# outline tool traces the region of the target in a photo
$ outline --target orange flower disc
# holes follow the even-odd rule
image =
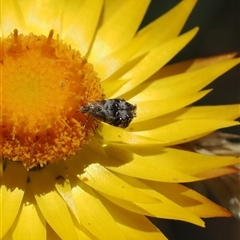
[[[21,161],[27,169],[55,162],[77,152],[83,145],[89,141],[89,136],[93,134],[94,130],[97,126],[97,121],[86,115],[79,112],[80,107],[86,105],[88,101],[102,100],[104,96],[98,79],[91,64],[87,63],[86,59],[80,55],[79,51],[72,50],[70,46],[63,44],[60,39],[53,39],[53,31],[50,31],[48,38],[42,35],[38,36],[31,34],[27,36],[19,35],[17,30],[13,30],[15,32],[8,37],[1,40],[1,51],[0,55],[1,71],[1,137],[1,141],[0,150],[3,157],[16,161]]]

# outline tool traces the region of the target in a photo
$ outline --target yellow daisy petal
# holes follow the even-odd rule
[[[182,109],[174,112],[167,115],[167,118],[172,119],[202,119],[206,118],[213,119],[217,118],[218,119],[228,120],[235,119],[239,117],[240,109],[240,105],[238,104],[235,104],[231,105],[227,105],[207,106],[193,106]]]
[[[104,149],[105,150],[110,160],[105,163],[109,169],[122,174],[138,178],[151,180],[155,181],[172,182],[184,182],[195,181],[200,180],[201,176],[204,172],[209,170],[226,166],[239,163],[239,160],[237,158],[231,157],[204,156],[186,151],[179,150],[170,148],[166,148],[162,151],[159,150],[159,154],[154,156],[148,155],[144,157],[126,150],[119,148],[113,147],[109,147]],[[196,170],[191,171],[192,167]],[[214,177],[216,171],[211,177]],[[145,168],[148,171],[144,171]]]
[[[194,102],[200,99],[211,91],[207,90],[207,91],[203,91],[198,93],[181,96],[174,98],[165,99],[160,102],[159,100],[146,101],[142,101],[137,103],[138,109],[138,115],[136,119],[134,119],[133,123],[135,123],[151,119],[157,117],[161,116],[170,112],[172,112],[176,110],[181,109],[187,105],[189,105]],[[155,99],[154,95],[152,99]]]
[[[65,201],[65,202],[76,218],[77,218],[78,222],[80,222],[80,221],[77,216],[78,216],[77,205],[74,201],[72,191],[72,187],[71,187],[69,179],[67,177],[68,173],[66,170],[64,173],[66,174],[63,174],[63,173],[62,169],[58,169],[58,171],[56,171],[55,170],[56,174],[54,174],[55,179],[57,180],[55,186],[58,192]],[[53,171],[54,173],[54,169]]]
[[[111,173],[111,172],[104,168],[100,165],[96,164],[92,164],[85,169],[85,173],[81,174],[80,179],[89,186],[96,190],[97,191],[102,192],[108,195],[114,196],[119,198],[131,201],[136,200],[143,203],[152,203],[157,202],[157,200],[146,195],[138,191],[125,182],[120,179],[114,174]]]
[[[240,59],[233,59],[222,62],[194,71],[172,76],[152,82],[147,82],[143,84],[137,90],[136,88],[136,93],[134,97],[130,97],[132,102],[137,102],[143,99],[145,100],[152,99],[151,96],[156,97],[157,95],[157,99],[162,100],[166,98],[171,98],[180,95],[192,93],[196,92],[200,90],[207,85],[212,81],[239,63]],[[174,88],[174,91],[170,90]]]
[[[104,135],[104,140],[110,142],[114,142],[118,143],[118,142],[130,144],[140,145],[145,146],[143,145],[156,144],[161,144],[162,141],[154,139],[150,136],[149,138],[141,136],[138,134],[131,133],[122,129],[120,129],[118,128],[113,131],[112,127],[111,127],[106,124],[102,124],[101,127],[101,133],[103,137]]]
[[[200,218],[195,216],[190,213],[186,212],[186,210],[181,208],[160,193],[156,191],[144,184],[141,180],[124,175],[120,174],[117,174],[118,178],[119,177],[140,191],[141,191],[146,194],[160,200],[160,203],[147,204],[135,202],[135,204],[141,208],[146,210],[150,215],[154,216],[158,216],[162,215],[163,218],[168,218],[172,219],[174,217],[172,216],[175,212],[175,219],[183,220],[186,221],[191,222],[197,225],[203,226],[205,224],[204,223]],[[162,210],[161,208],[161,204],[164,203],[165,205]]]
[[[109,213],[101,202],[98,198],[95,193],[92,189],[82,182],[76,179],[71,179],[71,183],[74,187],[72,189],[73,198],[77,204],[78,214],[79,219],[81,224],[90,232],[101,239],[108,239],[106,238],[115,239],[124,239],[123,235],[115,222]],[[90,205],[92,208],[86,208],[86,205]],[[105,222],[104,226],[102,226],[101,222]]]
[[[202,179],[206,179],[206,180],[219,177],[226,175],[233,174],[237,174],[239,171],[239,169],[234,167],[220,167],[222,168],[213,169],[196,174],[196,176]],[[239,164],[239,160],[238,159],[237,164]]]
[[[142,47],[134,57],[135,58],[149,51],[153,48],[157,47],[158,45],[170,40],[175,37],[177,37],[185,23],[188,17],[196,3],[196,0],[184,0],[186,1],[181,1],[179,4],[174,7],[160,18],[157,19],[142,29],[137,33],[137,36],[145,35],[147,31],[148,36],[147,43],[142,46]],[[171,20],[174,19],[174,21]]]
[[[174,169],[187,174],[191,174],[193,175],[212,169],[219,167],[231,165],[239,163],[239,159],[235,157],[211,156],[203,155],[202,155],[195,153],[192,152],[179,150],[171,148],[165,148],[163,153],[161,156],[161,164],[166,167],[171,169],[174,164]],[[165,159],[164,152],[169,156]],[[171,160],[167,159],[171,154]]]
[[[74,226],[72,218],[66,204],[56,191],[46,192],[46,186],[50,187],[55,185],[55,180],[49,173],[46,168],[39,172],[35,172],[30,174],[30,186],[35,198],[38,205],[45,219],[59,236],[64,239],[78,239]]]
[[[27,235],[29,239],[33,239],[37,237],[36,236],[40,239],[44,239],[46,236],[46,222],[40,211],[37,206],[34,198],[29,187],[27,187],[24,198],[23,199],[23,203],[21,208],[16,219],[16,221],[14,225],[13,226],[12,235],[13,239],[21,239],[26,238]]]
[[[177,38],[152,49],[137,65],[124,75],[120,78],[125,79],[130,79],[120,90],[115,93],[112,97],[116,97],[122,95],[130,90],[134,88],[143,82],[149,77],[156,72],[159,68],[163,66],[178,52],[194,37],[198,30],[198,28],[194,28],[194,29],[182,35]]]
[[[10,1],[5,1],[1,2],[1,28],[2,28],[0,32],[1,36],[5,36],[6,37],[12,30],[16,28],[17,25],[20,25],[19,28],[20,31],[23,31],[25,28],[25,21],[23,16],[20,10],[20,7],[18,2],[14,0],[8,0]],[[9,12],[9,9],[11,9],[11,12]]]
[[[157,139],[166,146],[178,144],[193,140],[216,130],[222,128],[230,127],[239,125],[239,123],[234,121],[221,120],[207,119],[183,119],[182,121],[178,121],[171,119],[164,119],[164,117],[160,119],[156,119],[150,120],[146,123],[141,123],[137,124],[137,123],[132,126],[133,133],[134,133],[140,136],[148,138]],[[154,128],[155,129],[145,130],[144,129]],[[198,127],[201,126],[201,128]],[[185,130],[188,129],[188,131]]]
[[[162,78],[186,72],[193,71],[207,67],[233,58],[238,54],[236,53],[228,53],[230,54],[225,54],[204,58],[200,58],[188,60],[172,64],[165,66],[161,69],[155,74],[151,77],[150,76],[149,80],[153,80]]]
[[[72,11],[64,11],[64,13],[69,13],[71,16],[63,16],[63,18],[68,18],[64,22],[68,25],[63,27],[63,31],[61,35],[65,42],[70,43],[73,48],[79,49],[79,50],[83,56],[87,54],[93,39],[96,29],[103,4],[103,0],[96,0],[93,5],[91,1],[84,1],[83,5],[80,9],[78,4],[76,4],[76,1],[72,1],[70,5],[69,2],[67,5],[69,9],[73,9],[73,7],[77,7],[79,10],[73,22]],[[71,21],[70,25],[67,21]]]
[[[89,232],[87,232],[87,230],[80,225],[80,227],[79,225],[77,229],[75,226],[76,233],[77,231],[78,239],[90,240],[94,240],[97,239],[96,236],[95,236]],[[50,237],[49,239],[51,239]]]
[[[61,33],[62,25],[61,21],[61,17],[63,10],[64,5],[64,1],[60,0],[61,1],[55,0],[51,1],[45,0],[38,0],[34,1],[28,0],[19,2],[15,0],[13,0],[16,5],[17,3],[17,10],[20,17],[21,22],[19,29],[20,30],[25,33],[33,32],[35,34],[47,34],[49,28],[55,30],[59,33]],[[10,26],[6,29],[4,29],[4,33],[8,34],[19,25],[19,21],[18,23]],[[9,15],[9,7],[4,5],[3,4],[3,9],[6,9],[8,11],[6,15]],[[46,8],[49,11],[46,14]],[[9,22],[16,18],[14,17]],[[51,26],[48,24],[51,23]],[[54,8],[52,7],[54,4]],[[47,31],[46,33],[46,29],[48,29]]]
[[[94,64],[96,70],[101,78],[101,79],[105,80],[114,73],[128,61],[146,41],[146,35],[138,37],[132,39],[128,44],[126,44],[121,48],[103,58],[99,61]],[[107,86],[110,85],[108,82]]]
[[[123,7],[127,4],[128,0],[124,0],[120,1],[116,0],[105,0],[104,11],[102,14],[102,18],[100,24],[103,25],[116,13],[119,9]]]
[[[166,196],[169,199],[181,206],[187,209],[187,210],[204,218],[209,217],[213,214],[217,216],[221,216],[223,214],[226,216],[230,216],[230,213],[225,209],[219,206],[198,193],[182,185],[174,183],[158,183],[151,181],[146,181],[144,180],[143,182],[150,187],[158,192],[160,192]]]
[[[119,226],[127,238],[137,239],[141,240],[148,239],[166,239],[166,237],[147,219],[141,215],[129,212],[121,208],[111,202],[106,200],[102,198],[100,199],[103,201],[105,200],[105,205],[107,206],[108,210],[114,218],[115,220],[119,225]]]
[[[90,53],[88,58],[90,62],[95,63],[99,59],[104,57],[115,50],[116,50],[128,42],[133,36],[139,26],[141,20],[147,8],[150,1],[148,0],[136,1],[138,0],[134,0],[130,1],[126,1],[124,5],[109,19],[98,31]]]
[[[27,177],[27,173],[23,166],[20,166],[20,164],[15,164],[12,162],[8,162],[5,170],[3,176],[1,176],[1,190],[0,188],[1,196],[0,212],[1,220],[1,227],[0,236],[1,238],[8,232],[14,221],[20,208],[21,204],[24,194],[26,186]],[[14,176],[13,178],[13,174],[14,172]]]
[[[49,239],[60,240],[60,238],[57,234],[49,225],[48,223],[46,227],[47,232],[47,236],[46,239]]]
[[[3,238],[0,239],[5,240],[12,240],[12,233],[9,231],[6,235],[5,234]]]
[[[103,88],[104,87],[106,95],[109,98],[114,94],[116,90],[122,87],[128,80],[122,80],[120,81],[115,81],[110,83],[112,84],[108,84],[111,82],[109,81],[104,81],[102,84]]]
[[[109,196],[103,194],[104,197],[110,200],[110,201],[124,209],[125,209],[131,212],[152,217],[157,217],[161,216],[161,218],[168,219],[172,219],[184,221],[192,223],[203,227],[204,226],[204,222],[198,217],[187,210],[168,200],[166,202],[166,197],[162,196],[164,195],[159,196],[162,200],[161,202],[154,204],[146,204],[138,203],[127,201]],[[146,184],[145,186],[143,187],[148,188]]]
[[[163,152],[161,152],[157,155],[144,157],[133,153],[129,151],[114,147],[106,147],[105,150],[110,161],[105,161],[105,165],[109,166],[107,168],[115,172],[134,177],[142,179],[147,179],[155,181],[178,182],[188,182],[200,180],[199,178],[188,175],[183,173],[183,172],[164,165],[164,162],[160,161],[162,157]]]

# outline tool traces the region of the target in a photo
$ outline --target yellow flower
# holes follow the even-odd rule
[[[149,4],[149,0],[114,1],[110,0],[80,1],[21,0],[2,1],[1,21],[1,153],[3,157],[1,179],[1,239],[54,239],[58,237],[62,239],[166,239],[162,233],[144,216],[149,216],[186,221],[204,227],[203,218],[217,216],[230,216],[229,212],[179,183],[198,181],[235,172],[229,165],[236,164],[238,159],[233,157],[206,156],[173,147],[178,144],[197,139],[220,128],[239,124],[231,119],[238,118],[240,105],[193,107],[186,107],[206,95],[210,90],[200,91],[203,87],[240,62],[232,54],[204,59],[199,59],[166,66],[167,62],[183,48],[197,33],[198,27],[178,36],[187,18],[195,4],[195,0],[184,0],[167,13],[139,31],[137,30]],[[137,106],[137,116],[126,130],[105,124],[78,111],[89,102],[103,99],[103,92],[107,99],[120,97]]]

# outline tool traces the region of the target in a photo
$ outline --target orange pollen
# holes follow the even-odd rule
[[[82,114],[79,109],[90,101],[102,100],[104,98],[99,79],[93,69],[92,65],[88,63],[86,59],[80,55],[78,51],[73,50],[58,38],[53,40],[53,31],[51,30],[48,37],[42,35],[38,36],[31,34],[25,36],[21,34],[15,29],[12,35],[6,38],[0,39],[1,43],[0,61],[1,67],[1,75],[0,79],[1,83],[1,119],[0,123],[1,127],[1,142],[0,149],[2,157],[15,161],[21,161],[27,169],[52,163],[71,155],[75,154],[81,147],[89,141],[89,137],[94,134],[97,125],[97,121],[86,114]]]

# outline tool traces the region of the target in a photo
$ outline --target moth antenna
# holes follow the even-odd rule
[[[83,128],[84,130],[86,128],[89,118],[89,114],[88,114],[85,122]]]

